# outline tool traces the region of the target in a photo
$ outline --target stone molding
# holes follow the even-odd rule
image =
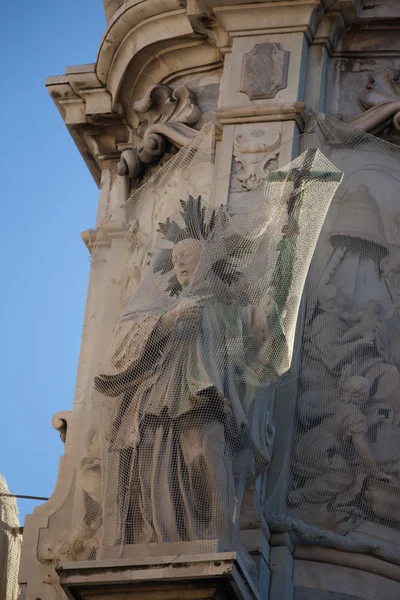
[[[295,560],[304,560],[337,565],[354,569],[381,576],[400,583],[400,566],[366,554],[355,553],[342,551],[327,547],[295,544],[293,556]]]
[[[198,39],[187,17],[186,12],[178,0],[131,0],[123,5],[110,22],[101,41],[96,66],[96,72],[100,81],[106,85],[112,96],[114,107],[118,102],[118,93],[125,74],[130,63],[135,59],[135,69],[136,77],[152,55],[181,40]],[[147,49],[152,46],[151,52]]]
[[[197,123],[201,115],[195,94],[184,86],[178,86],[175,90],[162,84],[150,86],[146,93],[149,97],[157,94],[157,90],[167,90],[164,100],[170,100],[169,106],[174,106],[174,110],[167,113],[163,107],[159,107],[159,122],[152,124],[140,135],[143,128],[142,123],[155,110],[152,106],[144,111],[144,105],[131,99],[131,120],[136,120],[137,129],[112,108],[111,96],[95,75],[94,64],[69,68],[65,76],[50,77],[45,81],[48,90],[97,184],[100,185],[101,173],[104,161],[119,161],[122,152],[139,144],[142,148],[136,170],[141,172],[144,165],[152,163],[157,156],[161,156],[165,149],[163,140],[166,138],[179,148],[190,141],[194,134],[191,126]],[[211,53],[210,58],[214,59],[215,55]]]
[[[253,4],[250,11],[245,2],[241,2],[240,5],[220,6],[214,6],[213,10],[217,23],[226,30],[230,39],[243,36],[278,33],[290,33],[303,32],[311,43],[317,24],[323,13],[320,0],[286,0],[284,1]]]
[[[100,184],[102,165],[104,158],[114,159],[119,158],[119,145],[129,142],[130,131],[121,115],[112,111],[110,95],[98,79],[95,73],[95,65],[85,65],[81,67],[69,67],[65,76],[47,77],[46,86],[80,152],[97,184]]]
[[[110,220],[104,222],[99,229],[90,229],[86,230],[81,233],[81,237],[91,255],[95,248],[108,248],[112,246],[112,239],[125,238],[128,232],[128,226],[121,221],[114,220]]]
[[[346,24],[343,15],[340,11],[331,11],[327,13],[319,23],[312,41],[310,45],[320,45],[325,47],[329,55],[332,56],[336,48],[338,43],[346,28]]]
[[[200,554],[182,554],[178,556],[163,555],[158,558],[145,558],[141,560],[123,559],[108,561],[90,561],[59,564],[57,570],[61,585],[70,600],[83,600],[92,596],[93,592],[102,600],[121,593],[128,599],[132,598],[146,600],[151,598],[168,599],[179,596],[183,600],[193,600],[197,598],[222,598],[242,600],[261,600],[261,597],[236,552],[214,552]],[[207,594],[200,596],[201,590]]]
[[[126,0],[103,0],[104,12],[105,12],[106,20],[108,23],[118,9],[122,6],[125,1]]]
[[[224,125],[228,125],[242,123],[252,123],[282,121],[295,121],[300,130],[303,131],[306,118],[305,105],[299,101],[294,103],[269,104],[253,106],[249,105],[230,108],[221,107],[213,110],[212,113],[217,126],[221,129]]]

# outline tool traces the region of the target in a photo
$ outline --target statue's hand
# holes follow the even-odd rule
[[[376,479],[383,482],[393,484],[395,484],[395,481],[394,477],[386,473],[385,473],[378,468],[377,468],[373,474],[372,476]]]
[[[201,314],[204,302],[199,298],[186,298],[171,312],[174,318],[173,329],[174,334],[179,339],[187,339],[192,338],[197,335],[201,321]]]
[[[173,310],[175,318],[179,320],[192,321],[197,321],[199,318],[204,305],[203,299],[199,298],[187,298],[182,300],[178,306]]]

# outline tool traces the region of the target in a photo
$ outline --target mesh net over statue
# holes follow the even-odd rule
[[[289,369],[299,305],[307,270],[329,204],[342,175],[319,151],[309,150],[287,166],[272,173],[252,199],[222,207],[215,197],[211,132],[205,131],[165,166],[125,206],[132,231],[140,231],[140,218],[145,218],[153,233],[138,246],[128,234],[119,259],[119,281],[127,282],[121,297],[125,299],[111,336],[103,338],[103,358],[93,374],[93,388],[82,411],[82,424],[75,449],[78,483],[84,494],[83,523],[77,524],[67,550],[64,546],[60,556],[70,559],[119,557],[151,555],[157,544],[167,544],[164,553],[185,553],[188,542],[200,542],[217,539],[224,548],[240,550],[239,519],[242,496],[247,484],[265,470],[269,460],[264,437],[265,426],[254,418],[254,406],[260,385],[275,381]],[[143,271],[137,286],[131,277],[141,260]],[[94,260],[101,258],[101,249],[94,248]],[[139,206],[142,217],[131,217]]]

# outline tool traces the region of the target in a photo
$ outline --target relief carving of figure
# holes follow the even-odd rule
[[[332,526],[336,529],[340,526],[346,511],[346,505],[361,492],[363,482],[367,476],[383,481],[390,481],[390,477],[378,467],[372,455],[366,439],[368,428],[367,418],[362,409],[370,396],[370,382],[364,377],[352,376],[344,380],[337,401],[330,407],[332,412],[318,425],[310,429],[300,437],[296,447],[293,468],[297,477],[306,478],[305,484],[289,493],[289,501],[292,506],[306,501],[312,503],[327,503],[327,514]],[[359,514],[347,506],[346,520],[353,519]],[[357,458],[361,459],[363,465],[362,469],[354,469]]]
[[[293,485],[288,497],[289,504],[300,518],[305,519],[314,509],[314,523],[342,533],[355,529],[362,521],[373,515],[383,517],[385,501],[394,506],[398,492],[399,463],[397,456],[400,416],[400,387],[399,366],[398,317],[399,303],[393,282],[393,273],[398,265],[388,247],[378,204],[366,185],[359,185],[356,191],[344,197],[330,234],[331,256],[321,279],[330,282],[320,285],[305,327],[297,412],[301,425],[293,451]]]
[[[355,323],[337,342],[343,344],[362,338],[371,345],[374,345],[375,336],[382,324],[394,317],[399,308],[398,306],[393,306],[391,310],[384,316],[380,317],[382,307],[380,302],[376,300],[369,300],[360,312],[351,313],[345,312],[342,315],[343,320],[351,323]]]

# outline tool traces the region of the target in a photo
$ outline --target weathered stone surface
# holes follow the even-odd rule
[[[289,52],[282,49],[281,45],[277,43],[264,43],[255,45],[251,52],[245,54],[243,58],[243,66],[241,86],[240,91],[247,94],[251,100],[258,99],[273,99],[278,91],[285,88],[287,84],[287,78],[289,58]]]
[[[124,4],[125,0],[103,0],[104,9],[106,17],[107,22],[111,19],[115,12]]]
[[[359,596],[357,596],[346,594],[314,589],[305,587],[295,588],[294,600],[364,600]]]
[[[82,600],[91,599],[103,600],[122,595],[127,600],[194,600],[261,600],[236,554],[232,553],[214,553],[194,555],[165,556],[158,559],[126,560],[66,563],[57,569],[62,587],[70,599]]]
[[[398,600],[400,593],[400,583],[364,571],[331,564],[325,564],[304,560],[294,560],[294,583],[296,588],[311,588],[315,589],[315,595],[310,597],[310,600],[322,598],[324,600],[330,598],[337,600],[359,598],[365,600]],[[323,596],[329,591],[333,596]],[[303,594],[303,599],[308,597]]]

